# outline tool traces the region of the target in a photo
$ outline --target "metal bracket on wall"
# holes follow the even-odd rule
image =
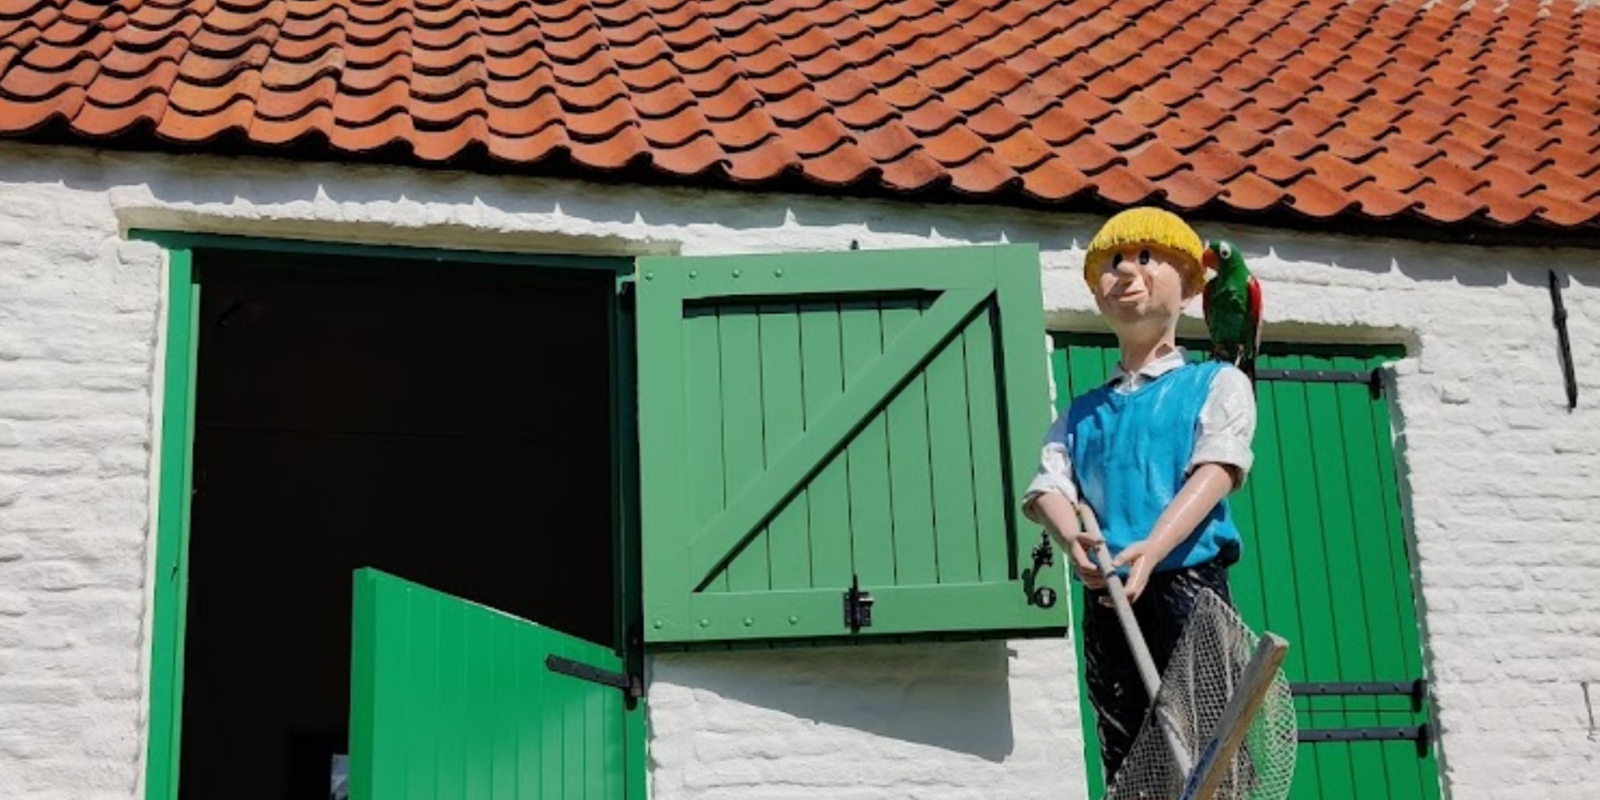
[[[1359,383],[1367,386],[1373,397],[1381,396],[1383,389],[1382,371],[1377,368],[1365,371],[1349,370],[1263,369],[1256,369],[1256,381],[1275,381],[1317,383]]]
[[[1567,324],[1567,312],[1565,308],[1559,281],[1555,273],[1552,269],[1549,273],[1549,287],[1553,308],[1553,322],[1558,335],[1559,351],[1569,411],[1576,409],[1578,392]]]

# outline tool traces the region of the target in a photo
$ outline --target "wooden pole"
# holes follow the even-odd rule
[[[1253,655],[1228,701],[1219,720],[1187,781],[1179,800],[1212,800],[1225,775],[1229,772],[1234,758],[1250,726],[1271,688],[1288,649],[1288,642],[1269,631],[1261,638]]]
[[[1108,585],[1108,591],[1151,702],[1154,720],[1161,728],[1182,779],[1187,781],[1192,773],[1192,761],[1175,722],[1159,700],[1160,676],[1127,598],[1120,578],[1116,573],[1106,546],[1102,544],[1094,549],[1095,559]],[[1114,780],[1116,776],[1106,776],[1108,781]]]

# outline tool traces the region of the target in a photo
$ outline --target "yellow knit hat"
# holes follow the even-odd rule
[[[1137,207],[1120,212],[1106,222],[1090,243],[1084,264],[1084,276],[1092,291],[1111,250],[1131,245],[1146,244],[1162,247],[1191,260],[1183,271],[1186,293],[1197,294],[1204,286],[1205,271],[1202,267],[1204,244],[1196,232],[1173,213],[1153,207]]]

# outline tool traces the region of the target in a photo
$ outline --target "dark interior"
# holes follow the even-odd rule
[[[610,273],[282,255],[199,254],[201,293],[182,731],[181,796],[188,798],[328,798],[331,756],[347,752],[352,571],[366,565],[599,643],[615,644],[610,407]]]

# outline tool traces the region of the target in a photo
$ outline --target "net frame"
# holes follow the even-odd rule
[[[1269,633],[1266,643],[1247,626],[1232,607],[1207,588],[1198,591],[1194,607],[1163,674],[1149,711],[1130,751],[1108,787],[1104,800],[1283,800],[1288,794],[1293,777],[1298,731],[1289,683],[1279,666],[1287,643]]]

